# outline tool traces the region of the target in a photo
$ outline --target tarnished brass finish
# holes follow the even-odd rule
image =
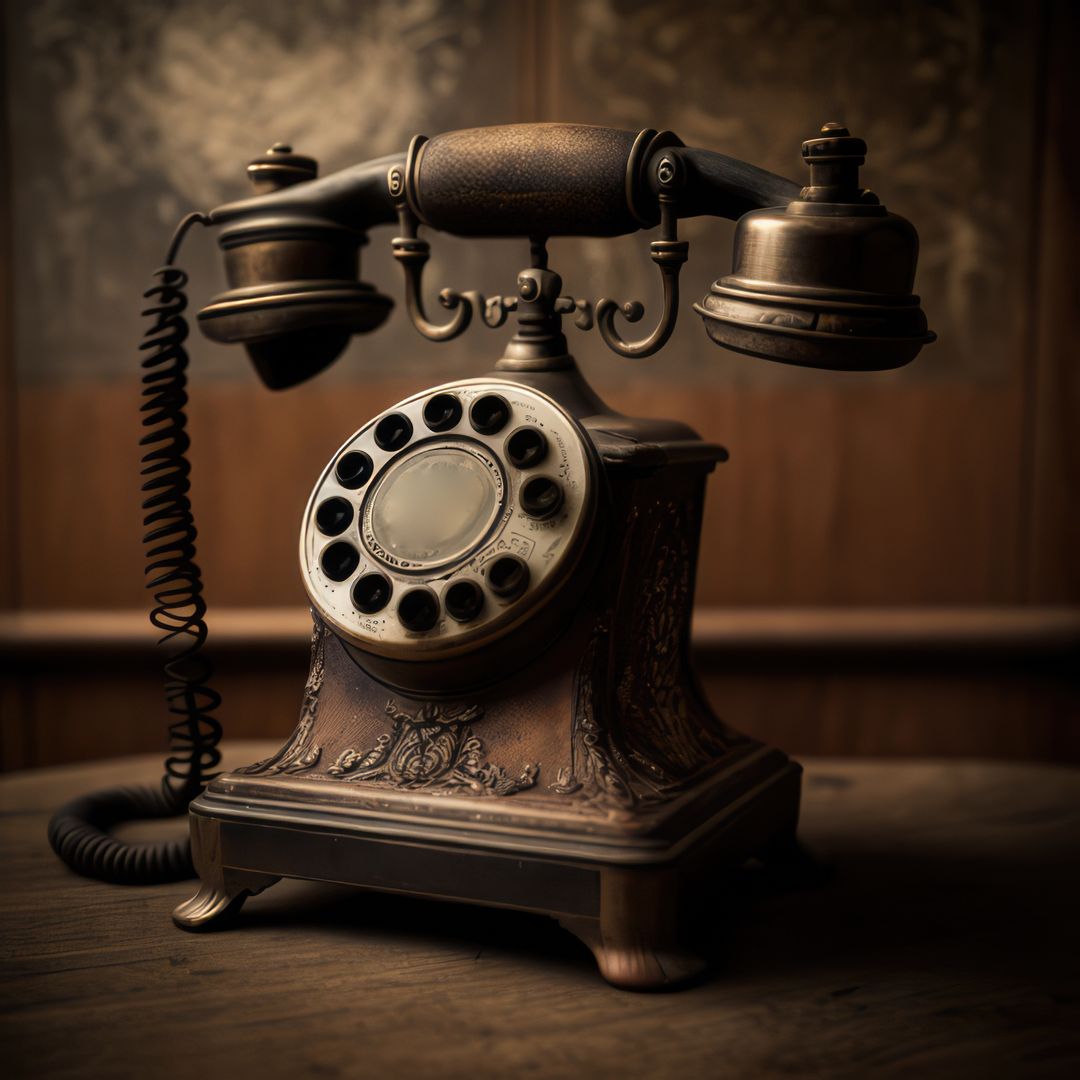
[[[850,370],[897,368],[911,361],[924,345],[933,341],[913,287],[918,248],[917,232],[905,218],[887,212],[874,194],[858,187],[858,169],[864,160],[866,144],[837,125],[825,125],[821,137],[803,143],[803,155],[811,170],[811,183],[787,207],[752,211],[737,224],[732,274],[713,284],[709,295],[695,307],[714,341],[736,351],[792,364]]]
[[[366,231],[328,215],[316,197],[311,206],[280,204],[291,196],[295,184],[303,191],[318,190],[316,161],[277,144],[249,165],[248,174],[261,198],[237,211],[224,207],[213,215],[214,222],[228,222],[219,235],[230,290],[213,298],[197,315],[204,335],[221,343],[243,343],[262,381],[272,389],[288,388],[324,370],[341,354],[353,334],[369,332],[384,323],[393,305],[390,299],[359,279],[361,249],[367,242]],[[332,194],[338,178],[327,178],[321,185]]]
[[[267,194],[295,184],[316,179],[318,172],[317,162],[313,158],[293,153],[292,148],[284,143],[275,143],[264,155],[251,161],[247,168],[247,174],[257,194]]]
[[[562,277],[548,266],[547,238],[562,235],[615,236],[661,224],[650,253],[661,272],[664,302],[648,336],[629,342],[614,328],[615,316],[639,321],[643,305],[600,300],[594,321],[607,346],[625,357],[647,356],[661,348],[675,327],[687,242],[678,238],[678,220],[702,214],[739,219],[733,269],[696,308],[713,340],[736,351],[806,366],[871,370],[906,364],[932,336],[913,290],[916,231],[857,184],[866,145],[835,124],[802,146],[811,175],[806,187],[714,152],[685,147],[671,132],[634,132],[561,124],[473,129],[413,140],[409,151],[314,180],[315,164],[278,147],[251,165],[261,195],[214,210],[231,289],[199,314],[204,332],[219,341],[243,341],[269,385],[289,386],[331,362],[351,336],[384,320],[391,302],[360,281],[358,252],[371,225],[399,223],[392,253],[404,271],[407,314],[423,337],[442,342],[461,334],[475,318],[495,329],[514,311],[518,325],[493,374],[411,396],[358,431],[324,471],[305,518],[300,554],[315,618],[311,668],[297,730],[273,757],[213,781],[191,805],[193,849],[203,888],[173,916],[185,930],[212,926],[235,913],[246,896],[285,875],[546,912],[586,942],[609,982],[636,990],[671,986],[701,971],[695,924],[683,919],[683,898],[734,861],[792,848],[799,806],[799,767],[782,754],[726,727],[699,693],[687,652],[705,477],[727,454],[679,422],[622,417],[605,407],[577,370],[561,326],[566,314],[583,330],[593,326],[591,303],[562,293]],[[443,289],[444,323],[430,320],[421,293],[429,249],[420,227],[472,237],[509,236],[529,241],[530,259],[509,297]]]
[[[314,611],[336,633],[357,662],[382,682],[421,694],[441,694],[498,681],[524,665],[569,622],[595,564],[597,518],[605,484],[594,446],[574,417],[548,396],[511,379],[483,378],[439,385],[386,409],[381,418],[402,417],[409,433],[399,445],[386,449],[377,444],[380,416],[369,422],[339,449],[317,482],[305,512],[300,541],[300,572]],[[419,463],[435,454],[441,484],[450,491],[455,458],[490,478],[490,505],[481,523],[450,550],[429,553],[427,559],[392,549],[378,537],[373,514],[387,482],[411,462]],[[431,590],[438,610],[436,625],[419,633],[401,624],[397,610],[402,596],[419,585]],[[523,493],[530,478],[554,477],[563,495],[556,513],[541,520],[528,511]],[[465,582],[475,587],[485,599],[475,617],[460,619],[447,614],[448,590]],[[545,454],[536,462],[513,463],[507,448],[513,430],[537,433]],[[387,595],[377,610],[356,608],[352,594],[356,584],[373,572],[386,583]],[[519,591],[499,589],[492,579],[493,567],[508,554],[521,563],[528,582]],[[417,508],[430,545],[441,521],[456,508],[430,494]],[[471,407],[496,397],[507,411],[494,431],[477,430]],[[328,575],[321,562],[326,553],[343,544],[357,557],[347,576]],[[348,507],[348,526],[327,531],[319,527],[319,508],[329,501]],[[363,484],[338,479],[337,464],[359,454],[371,465]],[[441,398],[455,404],[456,413],[434,433],[425,419],[426,404]]]
[[[782,754],[728,728],[703,700],[691,671],[687,647],[705,477],[727,455],[678,422],[620,417],[602,406],[573,371],[503,372],[500,385],[536,388],[575,417],[604,474],[604,514],[591,529],[584,572],[566,583],[545,610],[559,613],[555,622],[532,616],[514,638],[520,657],[501,656],[490,641],[473,654],[488,677],[472,689],[447,692],[450,667],[412,661],[408,688],[389,686],[384,669],[316,617],[310,673],[297,730],[273,757],[215,780],[192,805],[193,841],[204,887],[175,914],[184,929],[211,927],[236,913],[245,895],[280,877],[300,877],[548,913],[587,943],[606,979],[625,988],[653,989],[675,985],[702,971],[695,924],[685,918],[684,900],[733,863],[792,844],[798,813],[800,769]]]
[[[641,302],[634,301],[619,305],[611,299],[601,299],[596,306],[596,321],[601,337],[611,349],[621,356],[637,359],[651,356],[665,345],[675,327],[679,301],[679,273],[688,256],[689,242],[677,240],[678,194],[682,188],[685,178],[680,158],[673,153],[659,157],[654,170],[660,214],[661,238],[650,243],[650,257],[660,270],[663,290],[663,308],[658,324],[646,338],[632,342],[625,341],[614,327],[614,315],[619,310],[630,323],[640,320],[645,311]]]

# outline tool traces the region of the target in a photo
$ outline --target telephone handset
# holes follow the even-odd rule
[[[868,371],[906,364],[933,338],[912,288],[917,250],[916,232],[857,183],[866,145],[833,123],[802,145],[811,180],[806,187],[651,129],[636,133],[560,123],[470,129],[412,141],[408,150],[318,180],[315,162],[279,144],[248,167],[257,195],[183,220],[148,296],[151,327],[144,342],[144,503],[153,624],[164,632],[171,749],[161,790],[126,789],[75,799],[50,824],[52,846],[74,870],[111,881],[156,882],[199,874],[200,890],[173,914],[182,929],[215,927],[283,875],[548,912],[589,945],[609,982],[639,989],[672,984],[700,970],[702,961],[680,923],[680,904],[722,865],[794,843],[801,770],[784,755],[728,728],[702,698],[688,660],[689,623],[705,477],[727,454],[680,422],[626,417],[609,410],[579,373],[562,330],[563,315],[628,359],[654,354],[674,329],[688,244],[677,237],[679,219],[704,214],[738,219],[733,270],[694,306],[712,340],[737,352],[806,366]],[[496,330],[514,314],[518,326],[491,373],[423,390],[371,419],[343,443],[316,482],[300,527],[300,569],[313,614],[312,661],[296,731],[273,757],[219,777],[217,698],[202,651],[207,626],[188,490],[184,273],[173,264],[182,237],[194,223],[219,227],[229,288],[198,313],[206,337],[244,345],[262,381],[280,390],[332,364],[353,334],[371,332],[387,318],[392,302],[360,279],[360,252],[372,227],[396,222],[408,318],[429,341],[451,340],[476,320]],[[660,273],[664,301],[650,333],[630,341],[616,323],[642,320],[642,304],[570,297],[547,261],[548,236],[614,236],[659,226],[649,252]],[[425,310],[422,274],[430,252],[420,226],[471,237],[517,236],[529,242],[529,261],[507,297],[443,289],[441,323]],[[184,813],[190,811],[191,845],[126,845],[108,833],[122,819]]]

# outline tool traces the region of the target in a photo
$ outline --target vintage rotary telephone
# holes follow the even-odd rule
[[[172,748],[161,789],[122,789],[77,799],[56,814],[49,835],[60,856],[77,871],[117,882],[164,881],[199,873],[201,888],[173,914],[183,929],[214,927],[282,875],[549,913],[588,943],[609,982],[637,989],[674,984],[702,968],[680,913],[699,882],[726,866],[794,843],[801,771],[788,757],[726,727],[703,700],[687,659],[688,637],[705,477],[727,454],[677,421],[623,417],[605,406],[578,371],[561,328],[564,314],[624,357],[646,357],[664,346],[675,324],[687,242],[677,238],[679,219],[703,214],[738,219],[733,269],[694,307],[713,341],[747,355],[814,367],[865,371],[903,366],[932,338],[913,290],[917,233],[858,184],[866,144],[833,123],[802,145],[811,180],[805,187],[717,153],[687,147],[672,133],[533,123],[416,137],[407,151],[316,179],[316,163],[279,144],[248,167],[257,195],[184,220],[151,289],[144,376],[146,525],[153,621],[172,650],[165,668]],[[362,425],[334,454],[316,483],[300,528],[300,567],[314,617],[311,665],[296,731],[273,757],[215,778],[220,730],[202,646],[207,635],[188,489],[185,424],[184,273],[173,264],[183,234],[195,222],[217,226],[230,287],[197,316],[208,338],[244,344],[263,382],[284,389],[333,363],[352,336],[381,326],[393,304],[359,277],[359,253],[372,226],[398,223],[392,252],[404,271],[407,314],[423,337],[445,342],[477,319],[495,329],[514,314],[518,325],[491,373],[423,390]],[[627,341],[616,322],[642,319],[642,304],[568,297],[545,252],[549,236],[615,236],[658,226],[649,250],[663,281],[663,310],[649,335]],[[442,291],[448,321],[435,323],[424,308],[421,276],[430,251],[420,226],[468,237],[522,237],[531,253],[510,297]],[[107,831],[123,819],[178,814],[190,807],[191,844],[125,845]]]

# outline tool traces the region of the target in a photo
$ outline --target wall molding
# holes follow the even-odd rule
[[[1080,606],[841,608],[701,608],[694,614],[693,647],[705,659],[736,653],[951,653],[967,651],[1041,655],[1080,650]],[[157,635],[142,610],[83,610],[25,610],[0,612],[0,663],[8,667],[12,661],[138,654],[155,650]],[[208,613],[210,647],[215,651],[234,653],[246,650],[288,652],[306,649],[311,626],[308,610],[300,606],[285,608],[217,608]]]

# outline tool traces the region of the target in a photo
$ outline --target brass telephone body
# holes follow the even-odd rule
[[[696,306],[710,337],[729,348],[790,363],[867,370],[907,363],[932,338],[912,288],[916,253],[915,231],[857,186],[865,145],[834,124],[803,146],[812,179],[807,188],[713,152],[687,148],[671,132],[625,132],[571,125],[519,125],[415,138],[408,151],[316,181],[314,163],[280,146],[251,165],[260,194],[216,210],[231,288],[200,313],[201,328],[216,340],[243,342],[269,386],[290,386],[332,362],[352,333],[369,331],[387,317],[389,301],[357,278],[367,228],[397,220],[394,255],[404,268],[407,312],[421,335],[446,341],[476,320],[497,328],[514,312],[519,325],[492,373],[423,390],[369,421],[339,448],[316,483],[300,531],[300,566],[313,611],[311,665],[296,731],[273,757],[213,779],[190,805],[192,857],[202,885],[173,915],[185,930],[212,928],[280,877],[306,878],[547,913],[586,942],[610,983],[639,990],[674,985],[705,966],[683,907],[707,882],[747,857],[794,849],[801,770],[782,753],[729,729],[705,702],[690,667],[688,642],[705,480],[727,453],[679,422],[623,417],[606,407],[580,375],[561,329],[564,314],[629,358],[655,353],[673,329],[687,244],[676,235],[679,218],[705,213],[739,219],[734,270]],[[547,266],[546,238],[555,235],[613,236],[659,225],[649,251],[661,274],[665,302],[651,334],[628,342],[615,320],[640,321],[642,305],[563,296],[561,277]],[[468,236],[517,236],[530,241],[530,260],[507,298],[444,290],[442,325],[424,311],[422,272],[429,253],[421,226]]]

